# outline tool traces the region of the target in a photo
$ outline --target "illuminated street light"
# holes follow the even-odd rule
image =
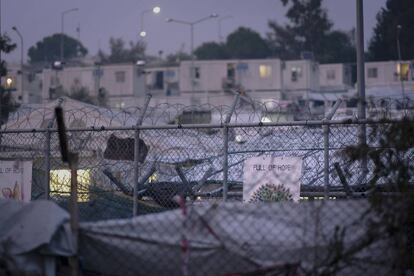
[[[161,9],[159,6],[156,6],[151,9],[145,10],[141,12],[141,30],[139,34],[142,37],[146,37],[147,34],[144,27],[144,18],[145,14],[151,12],[156,15],[160,13]]]

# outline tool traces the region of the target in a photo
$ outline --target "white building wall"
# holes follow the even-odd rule
[[[154,96],[177,96],[180,92],[179,88],[180,74],[179,67],[177,66],[175,67],[157,67],[145,68],[145,77],[146,89]],[[157,74],[162,74],[163,81],[162,88],[156,87],[157,78]]]
[[[281,90],[281,63],[279,59],[265,59],[261,60],[253,60],[237,61],[236,68],[239,63],[244,63],[248,66],[246,70],[236,70],[236,77],[237,83],[241,85],[245,90],[253,92],[259,92],[261,91],[266,92],[271,91],[275,92]]]
[[[223,84],[228,80],[227,73],[228,65],[231,64],[235,67],[235,84],[240,85],[245,91],[280,91],[281,87],[281,81],[280,60],[276,59],[265,59],[261,60],[224,60],[202,61],[194,61],[194,67],[199,68],[200,78],[195,80],[194,91],[199,92],[222,92],[224,88]],[[185,61],[180,63],[180,88],[183,93],[190,92],[192,91],[190,70],[191,66],[191,61]]]
[[[69,67],[59,71],[48,69],[43,70],[42,75],[43,86],[42,93],[43,102],[50,100],[50,89],[62,84],[64,91],[70,92],[73,87],[86,87],[89,91],[90,95],[96,97],[98,92],[98,88],[102,88],[106,89],[108,101],[110,106],[122,105],[129,97],[145,96],[145,91],[144,74],[140,73],[135,65],[131,64],[121,64],[117,65],[113,65],[81,67]]]
[[[193,88],[191,82],[192,81],[191,72],[191,61],[185,61],[181,62],[180,67],[180,80],[179,85],[182,93],[186,93],[191,92],[194,88],[194,92],[223,91],[223,81],[227,74],[227,63],[230,61],[220,60],[214,60],[212,61],[194,61],[194,67],[198,68],[200,76],[198,79],[194,78],[194,84]]]
[[[319,78],[319,64],[315,62],[308,60],[295,60],[293,61],[285,61],[283,67],[283,83],[282,87],[284,96],[286,99],[305,98],[307,97],[309,92],[320,91]]]
[[[41,93],[42,85],[41,78],[35,73],[25,68],[22,71],[20,64],[7,64],[7,75],[2,78],[2,84],[5,85],[6,79],[11,77],[12,81],[12,91],[11,93],[14,99],[18,103],[39,103],[41,100]],[[23,81],[23,91],[21,85]]]
[[[397,69],[399,62],[397,61],[388,61],[384,62],[367,62],[365,65],[366,85],[367,87],[384,86],[397,86],[401,84],[398,76]],[[408,64],[409,68],[408,79],[403,82],[409,87],[414,87],[414,61],[403,61],[400,63]],[[377,74],[373,76],[373,72],[370,70],[376,70]]]
[[[349,89],[352,85],[352,73],[350,65],[342,64],[320,64],[319,67],[319,76],[320,88],[325,91],[332,90],[344,90]]]

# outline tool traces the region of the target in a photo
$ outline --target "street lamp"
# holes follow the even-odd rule
[[[219,14],[213,13],[208,16],[202,18],[192,22],[180,20],[169,18],[166,19],[166,22],[173,22],[190,26],[190,31],[191,59],[191,67],[190,71],[191,75],[191,89],[193,93],[194,91],[194,74],[195,76],[194,67],[194,26],[197,24],[210,19],[213,18],[217,18]]]
[[[80,10],[77,8],[74,8],[66,10],[61,13],[61,30],[60,47],[60,61],[63,62],[64,60],[64,45],[63,41],[64,31],[64,16],[69,13],[72,12]]]
[[[145,37],[147,33],[146,32],[144,26],[144,17],[146,13],[152,12],[157,15],[158,14],[160,13],[161,9],[159,6],[156,6],[151,9],[145,10],[141,12],[141,30],[139,35],[142,37]]]
[[[405,92],[403,75],[402,68],[402,58],[400,46],[400,35],[402,28],[402,26],[401,25],[397,25],[397,48],[399,64],[398,63],[399,73],[399,79],[400,77],[402,96],[404,100],[405,97]]]
[[[14,27],[13,25],[12,30],[15,31],[18,36],[19,36],[21,44],[20,55],[21,53],[20,62],[20,82],[20,86],[22,98],[23,102],[26,103],[24,95],[24,71],[23,66],[24,48],[24,44],[23,37],[20,32],[15,25]]]
[[[222,35],[221,25],[222,21],[233,18],[233,16],[227,15],[229,16],[225,16],[218,19],[218,33],[219,41],[223,42],[224,38]]]

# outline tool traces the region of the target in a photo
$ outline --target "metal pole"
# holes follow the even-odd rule
[[[70,159],[69,164],[71,172],[71,187],[70,206],[70,210],[71,214],[70,218],[70,222],[73,238],[73,240],[76,252],[78,252],[78,236],[79,222],[78,199],[78,183],[77,179],[78,159],[78,154],[74,153],[70,153]],[[73,276],[77,276],[79,271],[79,261],[77,255],[71,257],[72,269],[71,273]]]
[[[63,62],[64,54],[63,42],[64,28],[64,16],[65,12],[62,12],[61,15],[61,29],[60,46],[60,61]]]
[[[0,127],[3,123],[2,109],[3,101],[3,95],[4,91],[3,90],[3,86],[1,84],[1,73],[0,76]],[[1,27],[2,15],[1,0],[0,1],[0,34],[1,38],[3,36]],[[0,64],[2,64],[2,52],[0,49]]]
[[[236,94],[232,105],[230,110],[225,119],[225,122],[223,130],[224,149],[223,154],[223,201],[227,201],[228,193],[228,129],[229,131],[228,125],[230,122],[235,109],[240,97],[240,94]]]
[[[363,0],[356,0],[357,16],[357,66],[358,98],[358,120],[364,120],[366,117],[366,110],[365,87],[365,71],[364,48],[364,29],[363,4]],[[366,124],[361,124],[359,131],[359,145],[364,147],[366,144]],[[365,183],[365,178],[367,174],[367,159],[365,156],[361,161],[361,167],[362,173],[360,181]]]
[[[365,62],[364,57],[364,32],[363,27],[364,29],[363,14],[363,0],[356,0],[357,12],[357,73],[358,95],[359,96],[358,103],[358,119],[366,119],[366,110],[365,89],[365,70],[364,66]]]
[[[232,16],[228,15],[226,16],[225,16],[221,18],[219,18],[218,23],[218,37],[220,42],[223,42],[224,41],[224,37],[222,35],[222,27],[221,25],[222,21],[232,18]]]
[[[150,100],[151,100],[151,95],[147,94],[146,100],[144,104],[143,109],[139,118],[136,125],[134,145],[134,164],[133,185],[133,216],[137,216],[137,205],[138,207],[137,196],[138,190],[140,169],[139,160],[140,151],[139,150],[139,145],[140,133],[139,126],[141,126],[143,122],[147,108],[148,108]]]
[[[51,133],[49,127],[46,132],[46,136],[45,155],[45,160],[46,164],[45,173],[45,181],[44,185],[45,193],[45,200],[49,200],[50,196],[50,153]]]
[[[400,44],[400,34],[402,27],[403,26],[399,25],[397,27],[397,46],[399,65],[399,76],[401,84],[401,88],[403,100],[404,100],[405,96],[405,92],[404,81],[402,73],[402,58]]]
[[[228,195],[228,127],[226,123],[223,129],[224,139],[224,150],[223,155],[224,153],[223,160],[223,200],[224,202],[227,201]]]
[[[65,14],[75,11],[78,11],[78,8],[74,8],[72,9],[66,10],[61,13],[61,29],[60,46],[60,61],[63,62],[64,60],[64,42],[63,38],[64,32],[64,18]]]
[[[326,125],[323,126],[324,144],[324,187],[325,185],[324,194],[324,199],[327,200],[329,199],[329,183],[330,179],[329,174],[329,169],[330,165],[329,160],[329,140],[330,126],[326,124]],[[337,101],[330,112],[326,115],[323,121],[324,122],[330,121],[339,107],[342,102],[342,99],[338,99]]]
[[[190,24],[190,36],[191,60],[191,71],[190,69],[191,75],[191,84],[192,100],[194,97],[194,85],[195,77],[194,58],[194,48],[193,50],[194,44],[194,24]],[[194,103],[194,99],[192,103],[193,105]]]
[[[20,86],[22,97],[23,102],[25,103],[24,92],[24,73],[23,64],[24,48],[24,44],[23,37],[20,32],[15,25],[14,27],[13,25],[12,30],[14,30],[19,37],[21,43],[20,56],[21,54],[20,61],[20,71],[21,75],[20,80]]]
[[[324,199],[327,200],[329,199],[329,152],[329,135],[330,129],[329,125],[324,125],[323,127],[324,141],[324,187],[325,185],[324,194]]]

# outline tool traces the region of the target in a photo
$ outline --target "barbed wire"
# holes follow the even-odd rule
[[[65,117],[68,128],[134,127],[141,115],[142,107],[130,107],[123,109],[112,109],[100,107],[67,98],[62,98],[43,105],[29,105],[23,106],[9,116],[8,122],[1,126],[1,130],[26,129],[43,129],[49,127],[54,128],[54,108],[60,104],[65,109]],[[296,120],[322,120],[330,107],[317,106],[307,103],[296,103],[284,101],[261,101],[242,96],[237,104],[231,119],[232,123],[282,122]],[[227,115],[231,109],[231,104],[216,106],[210,104],[194,105],[173,104],[163,103],[149,106],[143,120],[143,125],[192,124],[223,124]],[[410,99],[382,98],[369,97],[366,102],[367,118],[400,118],[404,116],[414,116],[414,101]],[[344,99],[344,103],[340,107],[333,119],[357,118],[356,99]]]

